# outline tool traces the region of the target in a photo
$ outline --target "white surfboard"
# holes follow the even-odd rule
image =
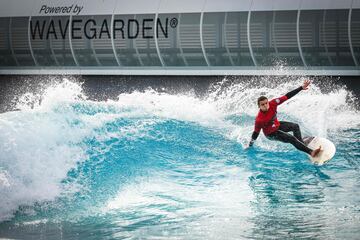
[[[321,150],[319,154],[315,157],[312,157],[309,155],[311,162],[318,165],[322,165],[326,162],[332,159],[335,154],[336,150],[336,148],[334,144],[329,140],[325,138],[319,137],[315,136],[317,137],[309,137],[304,139],[304,141],[307,145],[308,147],[312,149],[316,149],[321,146]]]

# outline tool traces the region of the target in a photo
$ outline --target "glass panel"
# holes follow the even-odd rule
[[[352,10],[351,29],[351,35],[352,43],[354,54],[358,62],[359,65],[360,63],[360,9],[354,9]]]
[[[273,23],[273,16],[272,12],[252,12],[250,22],[250,39],[254,55],[258,65],[261,66],[271,66],[276,65],[277,59],[275,49],[272,45],[271,47],[270,38],[272,29],[271,27]]]
[[[114,42],[118,58],[122,66],[139,66],[141,65],[137,51],[134,44],[134,38],[138,36],[139,28],[138,30],[139,23],[136,19],[134,15],[116,15],[114,18],[113,28],[114,38]]]
[[[200,13],[184,13],[186,14],[181,14],[180,18],[181,18],[179,25],[180,31],[180,42],[184,57],[189,66],[207,66],[203,54],[201,47],[200,34]]]
[[[273,11],[273,21],[271,34],[271,47],[274,47],[277,56],[277,60],[276,65],[287,66],[303,66],[302,60],[300,56],[297,39],[296,23],[297,21],[297,11]]]
[[[94,56],[99,64],[105,66],[118,66],[118,63],[116,61],[112,45],[111,38],[111,16],[109,15],[107,16],[94,16],[93,18],[96,24],[95,26],[91,21],[89,16],[88,20],[89,22],[86,31],[91,31],[88,36],[90,38],[90,45],[93,50],[94,48]]]
[[[161,55],[166,66],[184,66],[185,62],[181,53],[179,41],[179,14],[160,14],[158,17],[160,22],[157,27],[158,29],[158,44]],[[162,27],[159,26],[160,23]]]
[[[206,54],[211,66],[230,66],[232,65],[229,58],[229,54],[227,52],[225,45],[224,31],[225,31],[224,25],[225,19],[225,13],[204,13],[202,32],[203,30],[203,42]]]
[[[137,32],[137,37],[133,39],[135,44],[140,57],[141,61],[144,66],[161,66],[161,64],[156,48],[154,34],[154,28],[155,14],[148,14],[146,15],[137,15],[136,18],[138,25],[134,25],[133,29],[135,36]]]
[[[69,37],[70,25],[69,20],[69,16],[64,16],[62,17],[53,17],[52,19],[54,27],[55,31],[54,29],[55,34],[49,34],[49,40],[50,48],[52,48],[55,56],[56,61],[58,62],[60,66],[72,66],[76,65],[73,58],[70,47]]]
[[[326,45],[324,39],[324,28],[326,13],[322,10],[308,10],[306,11],[301,11],[300,15],[299,24],[299,28],[300,42],[303,54],[305,61],[308,66],[326,66],[333,65],[330,58],[328,54],[328,49]],[[324,41],[320,42],[320,37]]]
[[[58,65],[53,52],[51,45],[50,36],[56,37],[55,27],[55,23],[52,18],[46,17],[32,17],[30,25],[30,33],[31,45],[33,50],[34,56],[40,66],[54,66]]]
[[[232,61],[233,61],[234,65],[239,66],[254,66],[253,61],[252,61],[248,44],[247,33],[247,22],[248,12],[232,12],[227,14],[225,31],[225,35],[226,46],[228,47]]]
[[[100,37],[105,38],[110,37],[110,33],[109,22],[105,21],[104,25],[104,32],[100,32],[102,21],[94,19],[94,17],[86,16],[73,16],[71,25],[69,29],[71,29],[72,43],[72,47],[75,54],[75,57],[78,62],[80,66],[96,66],[101,65],[95,53],[92,43],[91,39]]]
[[[334,66],[354,66],[354,62],[351,53],[349,45],[348,34],[348,16],[349,10],[326,10],[325,23],[322,31],[324,34],[320,36],[320,44],[328,48],[328,54]]]
[[[12,18],[11,21],[11,38],[12,44],[16,59],[20,65],[21,66],[34,66],[35,64],[30,51],[28,39],[28,30],[29,18],[27,17],[18,17],[16,18]]]
[[[14,66],[16,65],[16,61],[11,51],[11,46],[10,41],[9,30],[10,18],[0,18],[0,66]]]

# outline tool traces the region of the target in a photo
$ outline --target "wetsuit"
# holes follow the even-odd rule
[[[298,149],[311,155],[312,150],[305,145],[302,139],[301,132],[298,124],[289,122],[281,121],[279,122],[277,118],[277,106],[281,104],[295,95],[301,91],[303,87],[300,87],[278,98],[272,99],[269,103],[269,107],[268,111],[264,112],[260,110],[256,118],[254,130],[251,139],[249,146],[252,146],[254,142],[257,138],[261,130],[262,129],[265,136],[272,140],[276,140],[287,143],[290,143]],[[294,135],[289,134],[288,132],[293,132]]]

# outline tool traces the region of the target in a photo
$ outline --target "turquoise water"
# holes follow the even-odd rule
[[[199,97],[192,93],[170,94],[163,91],[149,89],[145,91],[120,94],[116,100],[98,101],[87,100],[81,84],[66,80],[62,82],[48,86],[39,94],[27,93],[18,100],[17,106],[20,111],[0,113],[0,237],[19,239],[262,239],[274,238],[313,239],[357,239],[360,234],[360,159],[360,114],[351,104],[352,97],[350,91],[340,87],[325,93],[316,85],[306,92],[301,93],[279,107],[279,119],[299,122],[304,135],[319,135],[332,140],[337,145],[337,153],[330,162],[322,166],[316,166],[310,163],[307,155],[286,144],[270,141],[260,136],[253,149],[244,152],[243,145],[247,143],[250,137],[257,108],[254,101],[260,94],[269,93],[269,97],[281,95],[301,84],[301,80],[259,87],[237,82],[224,81],[211,86],[205,96]]]

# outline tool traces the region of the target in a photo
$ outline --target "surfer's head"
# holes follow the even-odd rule
[[[260,96],[257,101],[258,105],[258,106],[260,109],[260,110],[265,112],[268,111],[269,107],[269,105],[268,98],[264,96]]]

